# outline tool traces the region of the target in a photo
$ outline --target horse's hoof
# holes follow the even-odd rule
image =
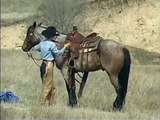
[[[73,100],[73,101],[69,103],[69,106],[74,107],[77,105],[77,100]]]
[[[72,107],[73,108],[77,107],[77,104],[73,104]]]
[[[117,108],[113,107],[112,111],[115,112],[120,112],[121,110],[121,108]]]
[[[118,112],[119,111],[120,112],[123,107],[123,102],[119,101],[116,100],[113,104],[113,110],[114,112]]]
[[[78,105],[76,104],[70,104],[68,105],[72,108],[74,108]]]
[[[80,98],[81,98],[81,95],[79,93],[77,97]]]

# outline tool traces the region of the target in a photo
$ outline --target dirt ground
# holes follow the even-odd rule
[[[87,13],[84,13],[83,17],[85,16],[84,22],[85,26],[89,27],[93,32],[97,32],[98,34],[104,38],[108,39],[112,39],[117,41],[126,45],[134,46],[135,47],[144,49],[151,52],[156,52],[160,53],[160,5],[160,1],[158,0],[145,0],[147,1],[138,5],[136,4],[129,4],[129,6],[125,6],[122,8],[117,8],[109,9],[105,6],[106,2],[103,2],[98,6],[95,4],[86,8]],[[84,24],[81,22],[82,18],[81,17],[77,17],[77,23]],[[99,10],[100,6],[103,9]]]
[[[22,46],[25,36],[26,31],[27,29],[25,25],[23,24],[16,24],[18,25],[13,25],[5,27],[1,27],[1,48],[4,49],[17,49],[22,48],[19,46]]]

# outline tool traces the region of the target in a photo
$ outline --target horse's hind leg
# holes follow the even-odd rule
[[[114,109],[119,110],[121,110],[125,101],[126,93],[127,95],[128,82],[130,70],[130,66],[131,62],[130,54],[127,48],[123,48],[124,54],[124,58],[123,65],[120,71],[118,72],[110,72],[109,75],[111,82],[115,88],[115,89],[117,93],[117,95],[116,99],[113,104]],[[116,74],[116,75],[112,73],[119,73],[118,74],[118,75]]]
[[[87,80],[88,74],[88,72],[84,72],[82,79],[82,82],[81,82],[78,94],[78,98],[80,98],[82,94],[83,90],[84,87]]]
[[[121,110],[123,106],[123,102],[124,98],[122,98],[120,94],[121,92],[120,93],[121,89],[118,80],[118,75],[110,74],[109,73],[110,80],[115,89],[115,90],[117,94],[117,96],[113,104],[113,109],[116,110]]]
[[[130,54],[127,48],[123,48],[124,55],[124,59],[123,66],[121,70],[118,75],[118,82],[119,86],[118,91],[117,95],[118,94],[116,99],[113,105],[115,109],[116,108],[120,108],[121,109],[125,101],[126,93],[127,95],[128,82],[130,70],[130,66],[131,62]]]

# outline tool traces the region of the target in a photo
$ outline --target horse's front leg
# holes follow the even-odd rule
[[[69,105],[73,106],[72,107],[76,105],[77,103],[77,98],[75,92],[76,88],[75,83],[75,78],[74,80],[75,75],[74,71],[70,70],[67,66],[67,68],[62,68],[61,71],[62,74],[66,83],[67,92],[68,92],[69,101]]]
[[[78,94],[78,98],[80,98],[82,95],[83,90],[88,77],[88,72],[84,72],[82,79],[82,82],[81,82]]]
[[[75,79],[75,70],[74,69],[70,69],[69,72],[70,73],[69,76],[69,80],[71,88],[70,91],[72,99],[71,103],[69,103],[73,106],[77,104],[76,90]]]

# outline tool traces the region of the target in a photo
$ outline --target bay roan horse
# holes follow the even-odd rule
[[[117,96],[113,104],[113,109],[116,110],[121,110],[124,104],[127,91],[130,68],[131,61],[130,54],[127,48],[120,44],[112,40],[107,39],[105,40],[100,40],[96,50],[81,54],[80,52],[79,57],[79,58],[75,60],[75,72],[82,72],[84,73],[82,79],[82,81],[80,85],[80,89],[78,95],[78,97],[80,97],[82,93],[83,89],[84,86],[88,76],[89,71],[96,71],[101,69],[105,71],[108,75],[112,84],[114,87],[117,94]],[[68,74],[70,69],[68,64],[69,62],[68,55],[64,55],[55,58],[55,62],[58,69],[60,69],[64,79],[65,79],[67,89],[69,98],[69,104],[72,106],[77,104],[77,98],[75,92],[76,86],[75,88],[75,83],[74,74]],[[26,37],[22,47],[23,51],[28,52],[34,45],[38,44],[40,40],[44,39],[44,36],[41,35],[41,32],[47,27],[42,27],[41,24],[37,25],[36,26],[36,22],[35,22],[28,28]],[[65,40],[66,36],[61,34],[60,35],[58,39],[63,40],[61,39]]]

